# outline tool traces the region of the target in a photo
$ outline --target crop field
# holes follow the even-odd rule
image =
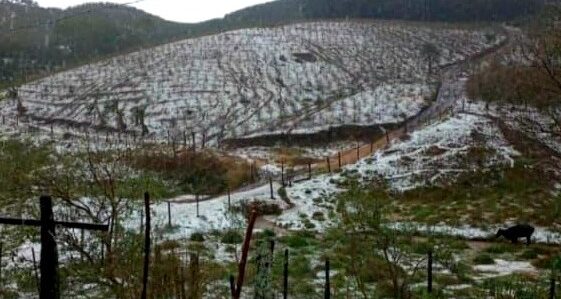
[[[429,105],[436,91],[434,76],[438,67],[462,61],[500,43],[505,37],[491,29],[460,29],[444,25],[419,26],[413,23],[381,22],[317,22],[292,25],[275,28],[246,29],[205,37],[181,41],[115,58],[64,72],[21,86],[16,99],[2,101],[3,127],[14,126],[17,119],[39,129],[77,134],[76,130],[120,132],[182,142],[186,139],[197,144],[217,145],[225,139],[287,133],[311,133],[338,126],[355,124],[365,126],[401,123]],[[421,49],[428,44],[435,46],[439,56],[431,58],[431,66]]]

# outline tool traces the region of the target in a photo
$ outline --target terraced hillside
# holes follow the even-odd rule
[[[197,141],[215,145],[226,139],[285,133],[308,133],[344,125],[373,125],[398,123],[415,115],[429,104],[436,91],[437,67],[459,62],[499,44],[505,37],[490,29],[461,29],[444,26],[389,22],[316,22],[273,28],[247,29],[182,41],[88,65],[21,86],[15,99],[2,101],[0,110],[8,126],[18,120],[47,129],[52,125],[74,133],[75,127],[133,133],[163,139],[172,137],[181,140],[195,132]]]

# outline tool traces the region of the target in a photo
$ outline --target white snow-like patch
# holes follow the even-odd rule
[[[276,177],[281,175],[282,171],[282,169],[276,165],[271,164],[267,164],[260,167],[260,173],[266,177]]]
[[[333,208],[333,195],[345,190],[338,187],[337,183],[350,177],[354,178],[360,181],[368,181],[378,179],[386,180],[391,188],[398,190],[406,190],[430,184],[437,184],[443,180],[448,182],[461,173],[485,167],[500,165],[512,166],[514,157],[519,154],[509,145],[493,122],[484,117],[468,114],[458,114],[448,119],[421,129],[411,134],[409,140],[396,140],[385,150],[377,152],[371,157],[363,159],[356,164],[345,166],[341,173],[321,175],[311,180],[298,183],[286,188],[287,195],[295,206],[275,219],[276,223],[292,229],[300,229],[304,227],[303,221],[313,223],[318,230],[322,230],[325,226],[331,224],[326,214]],[[481,165],[475,165],[467,159],[473,147],[486,149],[487,153]],[[318,221],[311,218],[316,213],[322,213],[327,221]]]
[[[506,141],[497,127],[489,119],[479,116],[467,114],[458,114],[438,124],[429,126],[413,133],[407,141],[395,141],[388,150],[378,152],[371,158],[364,159],[355,165],[345,168],[350,172],[354,172],[363,178],[369,179],[379,177],[385,178],[394,189],[405,190],[437,183],[449,181],[461,173],[486,167],[499,165],[512,166],[514,162],[513,158],[519,154]],[[470,161],[470,149],[481,148],[487,151],[482,165],[477,165]]]
[[[285,211],[278,217],[267,217],[280,226],[295,230],[305,229],[304,219],[313,224],[314,228],[321,231],[326,227],[333,224],[333,220],[329,218],[328,212],[329,208],[333,209],[333,200],[332,195],[344,190],[337,187],[331,182],[332,176],[328,175],[322,175],[314,179],[295,184],[291,187],[286,188],[287,195],[294,206],[290,209]],[[321,212],[323,220],[314,219],[314,214],[319,215]]]
[[[487,265],[476,265],[472,267],[476,271],[481,272],[479,278],[490,278],[515,274],[531,274],[536,275],[540,272],[529,262],[525,261],[510,261],[499,259],[495,259],[495,263]]]
[[[176,239],[187,238],[191,235],[196,232],[206,233],[215,230],[235,229],[245,227],[246,223],[242,216],[238,214],[228,212],[228,196],[227,195],[199,202],[199,217],[197,217],[197,204],[193,202],[185,203],[171,203],[172,229],[168,229],[168,206],[167,201],[152,205],[151,210],[153,218],[152,221],[155,231],[161,231],[170,239]],[[277,204],[283,209],[287,208],[286,204],[280,198],[277,191],[281,186],[274,182],[273,188],[275,200],[270,200],[270,188],[269,183],[251,190],[234,193],[231,194],[230,201],[232,207],[239,205],[243,202],[260,201]],[[136,212],[126,221],[125,225],[128,229],[137,230],[141,225],[140,213]]]
[[[439,234],[470,239],[485,239],[494,237],[499,228],[503,228],[510,225],[498,225],[486,228],[486,229],[465,225],[457,227],[441,224],[432,225],[410,222],[395,222],[388,225],[389,228],[397,230],[403,230],[412,231],[424,234]],[[549,244],[561,244],[561,233],[552,231],[547,228],[540,227],[536,227],[531,242]]]
[[[18,90],[18,100],[0,100],[0,115],[6,119],[0,126],[0,133],[15,134],[36,130],[48,137],[53,119],[54,135],[78,134],[78,127],[99,132],[101,128],[114,132],[123,131],[140,136],[143,130],[148,133],[147,138],[158,141],[174,140],[178,145],[186,141],[191,145],[191,133],[195,133],[196,144],[217,145],[224,139],[284,132],[307,133],[328,127],[349,124],[375,124],[400,122],[416,113],[428,103],[424,100],[434,92],[434,87],[427,85],[427,63],[419,50],[425,43],[432,43],[441,50],[439,66],[457,63],[498,45],[505,37],[498,33],[493,41],[487,38],[491,28],[474,30],[396,22],[313,22],[270,28],[243,29],[176,42],[86,65],[23,85]]]

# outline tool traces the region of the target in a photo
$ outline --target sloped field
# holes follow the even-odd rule
[[[173,43],[88,65],[21,86],[17,100],[2,101],[1,113],[6,117],[5,125],[13,124],[18,113],[22,120],[47,128],[52,124],[71,130],[76,127],[141,134],[162,139],[172,137],[182,141],[194,133],[198,143],[205,139],[207,144],[215,144],[224,139],[282,133],[307,133],[345,124],[375,125],[400,122],[418,113],[434,95],[436,88],[428,77],[429,65],[422,49],[425,44],[434,44],[440,53],[433,66],[458,62],[498,44],[504,37],[489,30],[473,30],[390,22],[317,22],[273,28],[247,29]]]

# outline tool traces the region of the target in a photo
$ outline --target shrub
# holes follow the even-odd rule
[[[221,239],[221,242],[225,244],[239,244],[243,242],[243,236],[238,232],[234,230],[229,230],[225,232]]]
[[[525,250],[521,255],[520,253],[520,258],[526,259],[529,260],[535,259],[538,257],[538,253],[535,250],[531,249],[527,249],[529,250]]]
[[[495,263],[494,260],[489,254],[485,253],[480,253],[482,254],[478,254],[474,259],[474,263],[482,265],[489,264],[493,264]]]
[[[512,252],[516,250],[516,248],[512,246],[505,244],[500,244],[498,245],[493,245],[486,249],[485,248],[485,252],[493,254],[500,254],[508,252]]]
[[[324,214],[322,212],[318,211],[317,211],[313,213],[312,218],[313,219],[317,221],[324,221],[325,219]]]
[[[204,242],[205,240],[203,234],[198,232],[194,232],[190,237],[190,241],[197,242]]]
[[[313,235],[310,234],[305,232],[296,232],[298,233],[291,234],[282,238],[282,242],[288,246],[288,247],[295,248],[300,248],[312,245]]]

